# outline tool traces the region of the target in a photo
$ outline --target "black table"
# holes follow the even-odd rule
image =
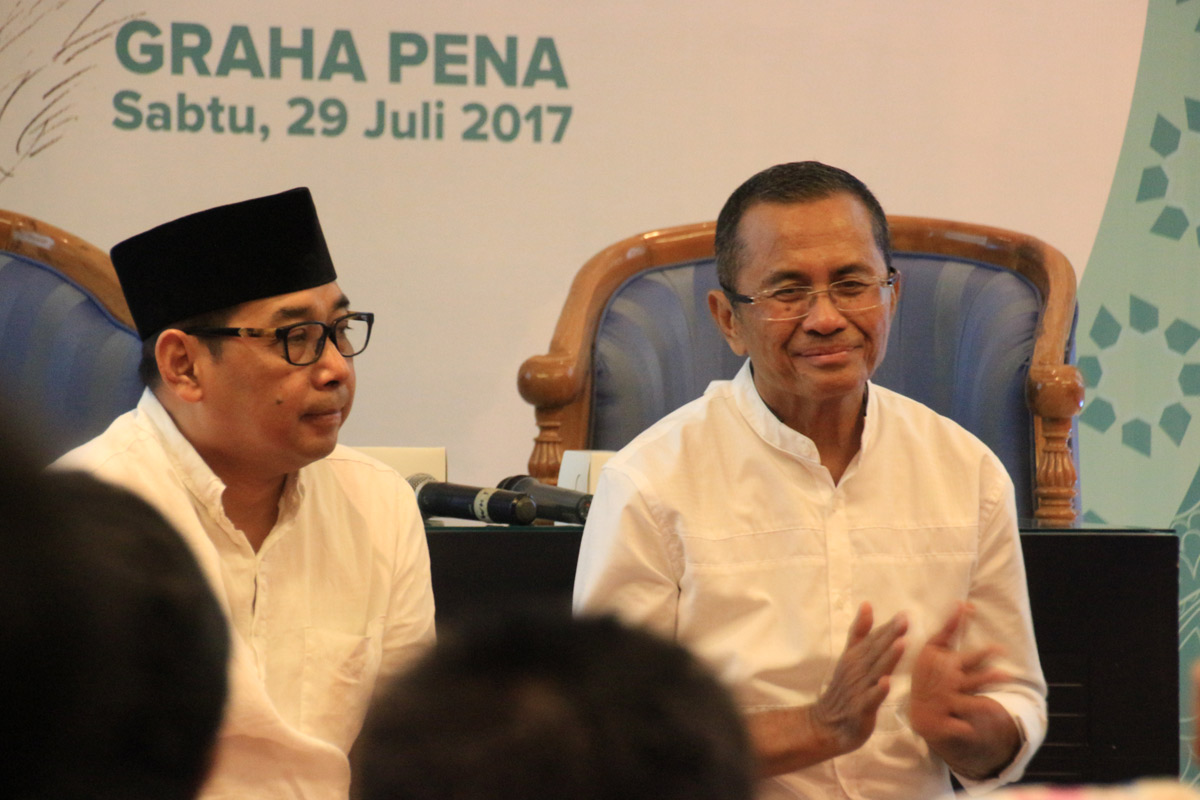
[[[1046,741],[1027,771],[1026,780],[1052,783],[1111,782],[1157,775],[1176,775],[1179,767],[1178,574],[1178,538],[1171,532],[1093,526],[1045,528],[1029,523],[1021,529],[1035,629],[1049,692],[1050,724]],[[492,610],[531,605],[568,613],[581,532],[580,526],[447,526],[427,528],[439,625],[452,625],[455,618],[477,608]]]

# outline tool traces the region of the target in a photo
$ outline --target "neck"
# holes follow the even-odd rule
[[[279,503],[286,481],[286,476],[263,480],[240,480],[230,481],[219,475],[226,484],[222,499],[224,510],[230,520],[246,537],[254,552],[258,551],[277,521]]]
[[[206,447],[198,439],[189,439],[196,451],[225,486],[222,502],[226,515],[236,528],[242,532],[256,553],[274,526],[278,516],[278,506],[289,474],[277,468],[267,469],[231,455],[216,447]]]
[[[866,392],[865,386],[862,394],[816,402],[798,403],[787,409],[770,408],[783,423],[812,440],[817,449],[822,465],[828,469],[835,484],[839,482],[846,469],[861,447],[862,434],[865,426]]]
[[[222,503],[227,517],[246,537],[252,548],[257,552],[277,521],[279,503],[288,475],[286,469],[277,465],[269,466],[248,461],[242,452],[231,451],[224,447],[220,431],[215,435],[204,436],[210,429],[197,421],[193,405],[177,401],[170,393],[155,392],[159,400],[179,431],[226,487],[222,497]]]

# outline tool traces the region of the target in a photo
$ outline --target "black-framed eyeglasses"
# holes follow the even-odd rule
[[[365,350],[369,341],[375,315],[370,312],[355,312],[340,317],[328,324],[317,321],[304,321],[274,328],[228,327],[197,327],[181,329],[186,334],[202,337],[231,337],[272,338],[282,343],[283,356],[288,363],[297,366],[311,365],[320,359],[326,342],[331,340],[340,354],[348,358],[359,354]]]
[[[851,278],[831,283],[824,289],[815,289],[803,286],[789,285],[761,291],[751,295],[743,295],[723,287],[723,291],[732,302],[747,304],[757,309],[766,321],[783,321],[800,319],[810,314],[816,295],[826,294],[836,309],[851,313],[869,310],[884,305],[900,274],[893,268],[889,268],[887,278]]]

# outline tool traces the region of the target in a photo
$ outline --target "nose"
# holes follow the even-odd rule
[[[348,380],[353,371],[352,361],[340,353],[332,341],[326,340],[322,353],[314,365],[314,377],[318,384],[335,386]]]
[[[802,320],[803,330],[822,335],[834,333],[844,328],[847,323],[844,314],[834,306],[827,291],[812,295],[809,312]]]

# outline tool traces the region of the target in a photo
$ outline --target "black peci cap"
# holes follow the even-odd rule
[[[230,308],[245,302],[317,287],[336,280],[336,274],[308,188],[296,188],[277,194],[213,208],[176,219],[116,244],[110,254],[141,339],[146,340],[173,324],[204,313]]]

